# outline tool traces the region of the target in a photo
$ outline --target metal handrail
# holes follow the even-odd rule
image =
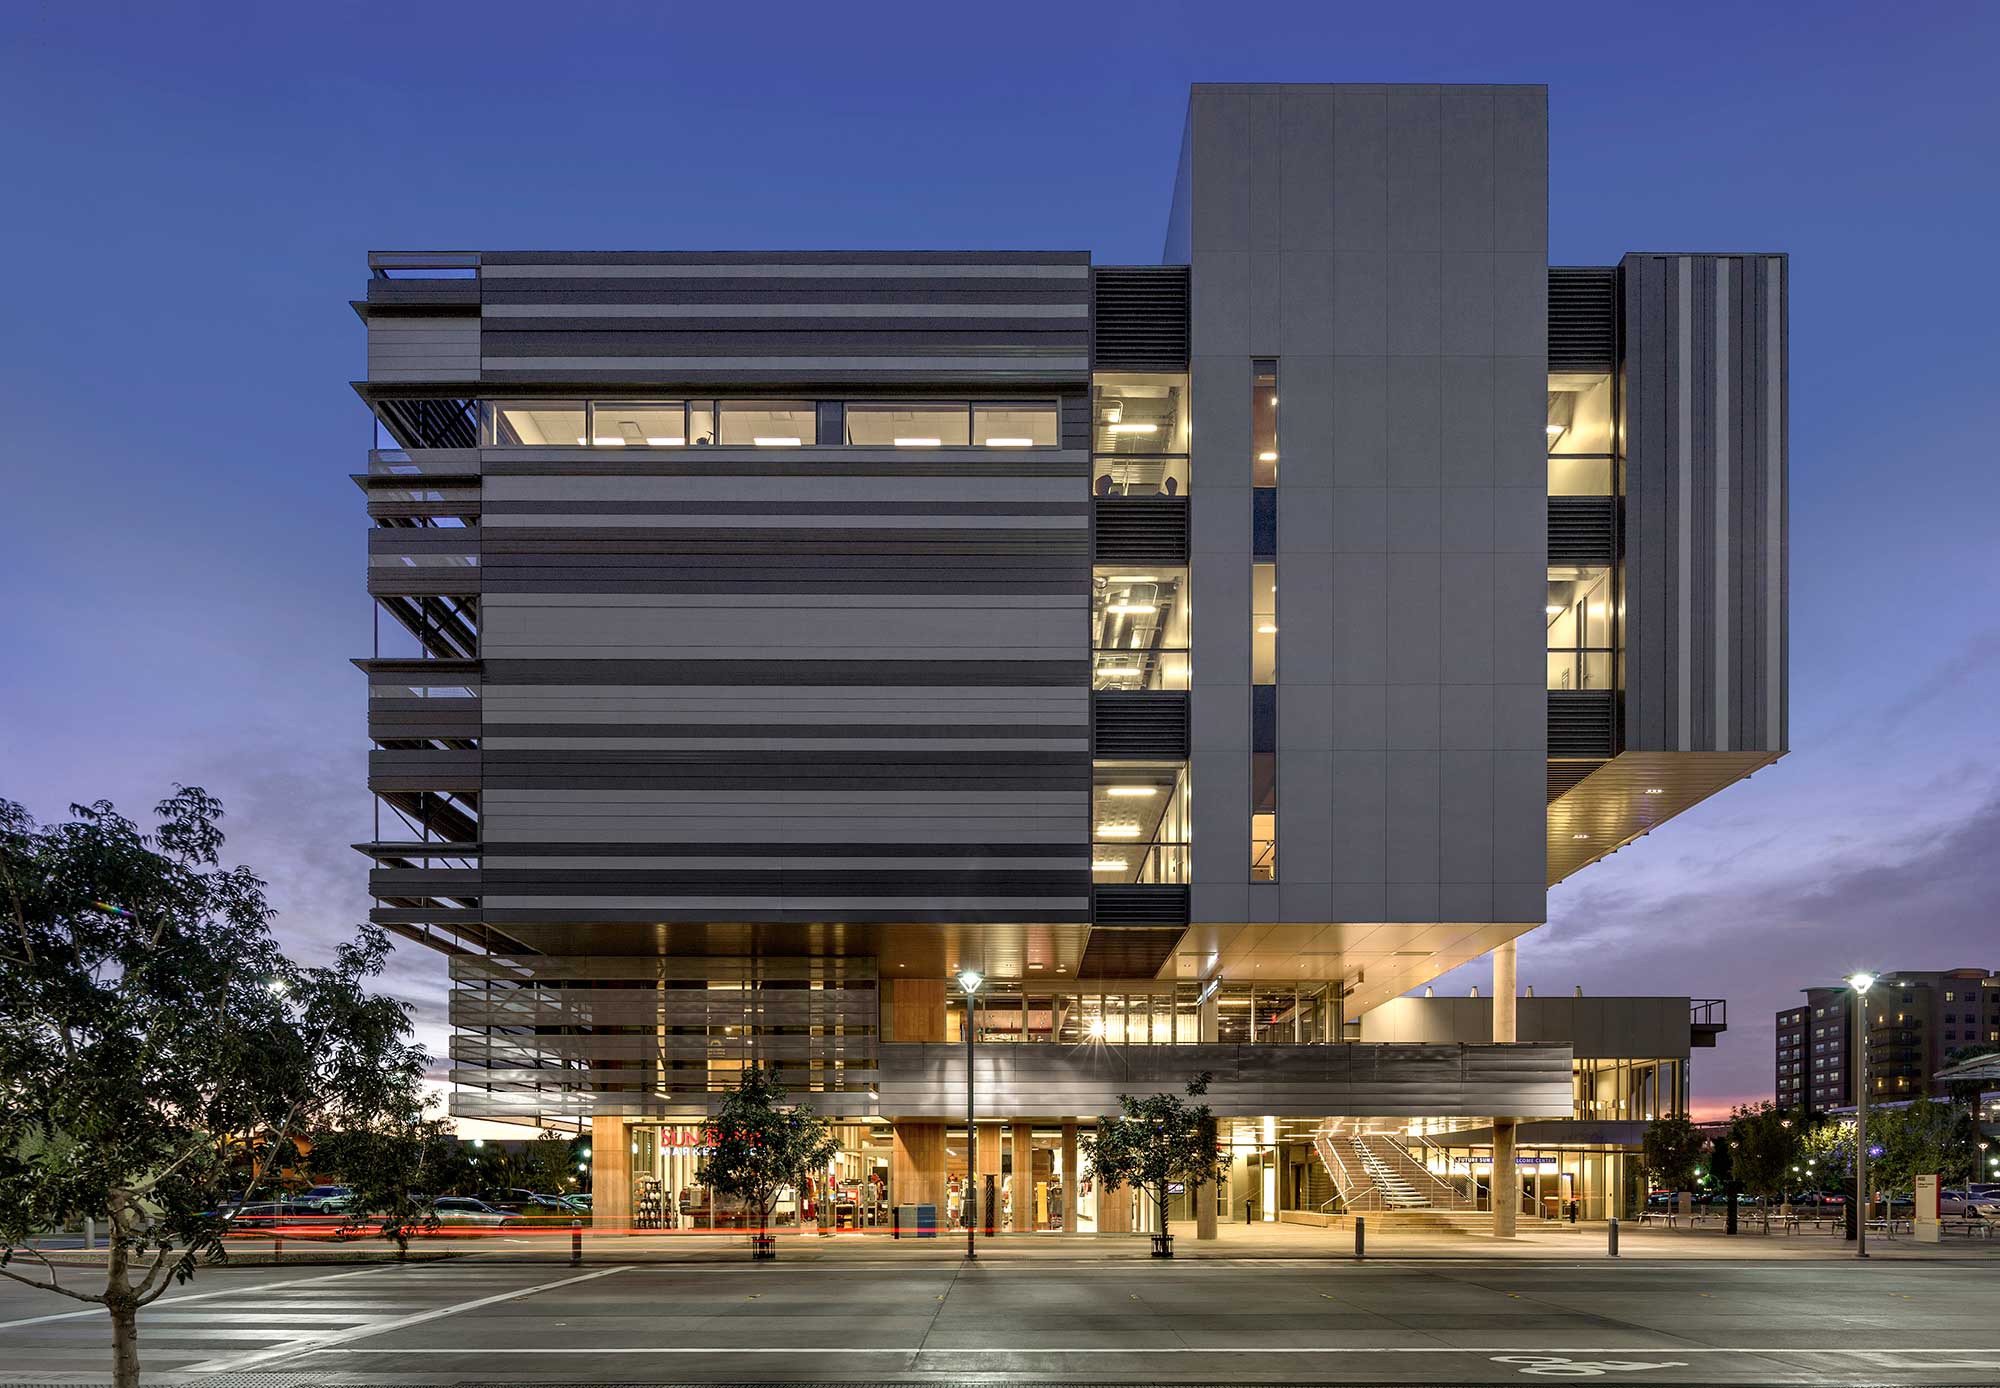
[[[1416,1168],[1434,1186],[1443,1193],[1444,1198],[1453,1209],[1465,1203],[1465,1197],[1454,1187],[1431,1171],[1426,1163],[1419,1161],[1407,1147],[1388,1134],[1368,1134],[1363,1136],[1381,1136],[1395,1149],[1408,1165]]]

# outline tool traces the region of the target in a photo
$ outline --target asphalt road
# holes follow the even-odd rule
[[[141,1315],[141,1353],[149,1383],[198,1383],[213,1375],[267,1375],[276,1382],[545,1383],[775,1382],[825,1380],[1139,1382],[1539,1383],[1561,1378],[1626,1383],[2000,1383],[2000,1269],[1981,1264],[1479,1262],[1338,1264],[1248,1259],[1197,1263],[802,1264],[538,1266],[465,1261],[414,1267],[210,1270]],[[102,1380],[108,1370],[108,1331],[100,1313],[12,1285],[0,1289],[0,1382]]]

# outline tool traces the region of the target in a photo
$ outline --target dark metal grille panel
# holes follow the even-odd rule
[[[1093,365],[1100,370],[1186,371],[1189,357],[1189,274],[1187,266],[1098,267],[1093,276],[1094,296]]]
[[[1548,692],[1548,720],[1547,751],[1550,758],[1607,758],[1615,754],[1616,694],[1609,690],[1552,691]]]
[[[1550,267],[1548,290],[1548,364],[1550,372],[1603,372],[1615,369],[1617,350],[1617,271],[1615,267]]]
[[[1152,884],[1109,884],[1094,887],[1092,893],[1092,918],[1095,926],[1142,926],[1183,928],[1189,923],[1189,889],[1184,885]]]
[[[411,449],[471,449],[478,445],[476,403],[469,399],[444,398],[440,399],[382,399],[375,402],[375,410],[402,446]]]
[[[1188,756],[1188,696],[1182,692],[1099,692],[1093,698],[1093,753],[1096,757],[1177,760]]]
[[[1617,499],[1610,497],[1564,497],[1548,498],[1548,563],[1568,565],[1604,565],[1616,562]]]
[[[1130,498],[1103,498],[1095,501],[1095,561],[1101,563],[1166,564],[1179,565],[1188,563],[1189,529],[1189,507],[1186,498],[1170,497]]]
[[[1593,772],[1606,764],[1604,758],[1576,758],[1570,759],[1550,760],[1547,765],[1547,798],[1551,803],[1573,788]]]

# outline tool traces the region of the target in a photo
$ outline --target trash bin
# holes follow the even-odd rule
[[[938,1230],[938,1207],[934,1204],[918,1204],[914,1209],[913,1227],[917,1238],[936,1238]]]

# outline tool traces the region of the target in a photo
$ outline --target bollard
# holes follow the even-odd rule
[[[282,1232],[274,1233],[273,1262],[282,1261],[284,1242]]]
[[[892,1209],[892,1239],[900,1240],[900,1205]]]
[[[570,1262],[572,1266],[580,1265],[582,1249],[582,1227],[580,1219],[573,1219],[571,1226],[571,1247]]]
[[[1608,1220],[1607,1230],[1608,1244],[1608,1257],[1619,1257],[1619,1221],[1615,1216]]]
[[[1357,1215],[1354,1222],[1355,1248],[1355,1258],[1359,1260],[1365,1258],[1365,1217]]]
[[[86,1216],[84,1220],[84,1228],[85,1240],[84,1245],[86,1250],[94,1250],[95,1244],[95,1221],[93,1216]]]

